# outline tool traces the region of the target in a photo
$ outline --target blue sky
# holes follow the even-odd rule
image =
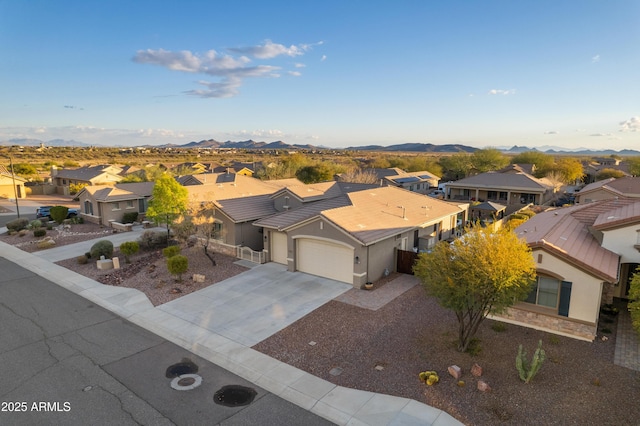
[[[363,1],[359,0],[287,1],[204,1],[200,2],[0,0],[0,141],[17,138],[64,139],[106,145],[181,144],[202,139],[276,141],[337,147],[416,142],[440,144],[457,143],[478,147],[503,146],[640,149],[640,2],[636,0],[516,1]]]

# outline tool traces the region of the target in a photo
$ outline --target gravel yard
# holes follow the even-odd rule
[[[468,425],[636,425],[640,423],[640,373],[613,365],[617,318],[606,318],[611,334],[600,334],[595,342],[589,343],[521,327],[486,320],[479,330],[477,354],[456,352],[457,323],[452,313],[442,308],[417,285],[376,311],[336,301],[331,301],[280,332],[256,345],[255,349],[338,385],[410,398],[440,408]],[[122,270],[98,271],[93,261],[82,265],[75,258],[59,262],[62,266],[107,284],[136,288],[144,292],[156,306],[243,272],[245,268],[234,264],[236,259],[215,253],[216,266],[212,265],[200,247],[182,249],[189,260],[189,270],[180,284],[168,272],[160,250],[141,252],[132,257],[132,264],[125,264],[121,254]],[[540,339],[548,357],[541,370],[530,384],[521,383],[515,368],[515,359],[519,344],[523,344],[530,358]],[[69,232],[52,230],[47,233],[60,245],[98,237],[111,231],[95,225],[73,225]],[[30,234],[20,237],[3,234],[0,240],[29,252],[37,250],[36,239]],[[432,370],[439,372],[440,382],[433,386],[427,386],[418,380],[418,372]],[[455,364],[462,368],[463,386],[447,373],[447,368]],[[485,393],[476,390],[479,379],[485,380],[493,390]],[[477,363],[484,371],[480,378],[472,376],[469,369]],[[205,275],[205,283],[196,283],[190,279],[193,273]],[[383,285],[393,285],[392,277],[377,283],[373,293]]]

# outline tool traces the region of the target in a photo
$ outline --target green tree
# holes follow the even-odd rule
[[[608,168],[607,168],[600,170],[596,175],[596,181],[598,181],[608,179],[613,177],[614,178],[620,178],[625,176],[625,173],[623,171],[616,169]]]
[[[629,294],[629,298],[628,309],[631,315],[632,325],[635,330],[640,334],[640,267],[637,267],[633,276],[630,285]]]
[[[32,175],[36,175],[38,173],[37,169],[34,165],[30,164],[19,163],[13,165],[13,170],[16,175],[18,175],[28,177]],[[8,166],[7,169],[11,169]]]
[[[178,183],[170,174],[163,174],[155,183],[146,216],[152,220],[165,223],[167,230],[167,237],[169,240],[170,234],[170,225],[187,210],[188,192],[186,188]]]
[[[482,173],[501,169],[509,164],[509,159],[500,150],[493,148],[486,148],[484,149],[480,149],[474,152],[471,156],[471,163],[473,168],[478,172]]]
[[[627,161],[629,165],[629,172],[634,176],[640,176],[640,156],[635,156],[637,157],[628,157]]]
[[[526,298],[530,291],[535,272],[534,260],[528,245],[514,233],[507,231],[489,232],[483,229],[469,229],[465,235],[452,243],[442,242],[436,245],[431,253],[421,253],[414,267],[414,273],[421,281],[428,294],[435,297],[441,306],[454,312],[458,321],[458,351],[466,351],[479,326],[488,314],[501,312],[518,301]]]
[[[562,182],[566,184],[570,184],[574,183],[578,180],[582,179],[584,175],[584,170],[582,164],[578,159],[574,158],[566,157],[562,157],[557,160],[553,166],[553,170],[557,172],[557,175],[559,175]]]
[[[511,163],[514,164],[531,164],[535,165],[534,175],[539,178],[544,176],[552,170],[555,162],[552,156],[539,151],[527,151],[519,154],[512,158]]]
[[[123,255],[124,253],[126,263],[130,263],[130,256],[131,256],[135,254],[139,251],[139,243],[136,241],[130,241],[126,242],[120,243],[119,250]]]
[[[442,168],[444,177],[445,175],[448,180],[457,180],[468,176],[473,169],[471,155],[467,153],[457,153],[449,156],[443,156],[439,159],[439,163]]]
[[[333,179],[334,173],[334,169],[326,163],[322,162],[312,166],[305,166],[300,169],[296,173],[296,177],[301,181],[307,184],[314,183],[323,182],[328,181]]]

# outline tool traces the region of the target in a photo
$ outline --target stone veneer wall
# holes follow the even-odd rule
[[[233,257],[236,257],[236,252],[237,248],[236,246],[228,245],[212,239],[209,243],[209,247],[211,251]]]
[[[603,285],[602,294],[602,298],[601,303],[604,304],[613,304],[614,292],[615,289],[613,284],[605,282]]]
[[[572,336],[582,339],[593,341],[597,334],[597,328],[595,324],[589,324],[581,322],[572,321],[563,317],[546,315],[541,313],[513,308],[508,308],[506,312],[495,316],[499,318],[503,318],[511,322],[517,323],[522,325],[540,329],[548,330],[549,332]]]

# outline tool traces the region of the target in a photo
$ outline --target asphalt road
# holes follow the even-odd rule
[[[15,425],[140,425],[327,425],[331,423],[254,385],[239,377],[109,312],[0,256],[0,409],[0,424]],[[214,403],[214,395],[226,385],[239,385],[255,390],[255,398],[249,405],[230,407]],[[176,390],[171,387],[173,378],[167,376],[168,368],[186,362],[202,380],[200,385],[190,390]],[[182,386],[194,386],[187,380]]]

